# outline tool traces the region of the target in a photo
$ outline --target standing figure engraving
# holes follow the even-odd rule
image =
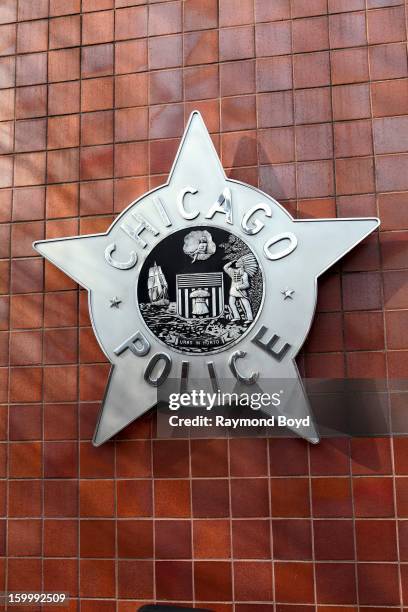
[[[233,316],[232,321],[237,321],[242,319],[236,303],[240,304],[244,315],[244,319],[248,322],[253,321],[253,315],[251,303],[248,297],[248,290],[250,287],[250,277],[257,271],[257,262],[251,254],[240,257],[236,262],[229,262],[223,267],[224,271],[231,279],[231,283],[229,295],[229,304]]]

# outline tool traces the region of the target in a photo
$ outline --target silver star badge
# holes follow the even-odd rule
[[[309,331],[316,306],[318,277],[379,226],[377,218],[296,220],[272,197],[249,185],[227,178],[200,113],[192,112],[167,182],[131,203],[104,234],[39,241],[33,245],[38,252],[89,291],[89,307],[95,334],[112,367],[93,442],[98,447],[156,404],[158,389],[168,377],[186,380],[185,390],[189,391],[189,381],[200,379],[206,371],[210,390],[216,381],[223,392],[232,392],[238,381],[247,386],[270,379],[299,380],[295,359]],[[308,401],[304,392],[298,392],[289,415],[301,418],[311,415]],[[306,430],[296,432],[314,443],[320,438],[313,424]],[[297,309],[289,308],[286,298],[291,298],[295,290]],[[285,299],[276,299],[282,287],[295,287],[285,290]],[[113,312],[121,302],[121,316],[117,317]]]

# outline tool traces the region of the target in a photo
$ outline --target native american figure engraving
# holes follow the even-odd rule
[[[231,279],[231,283],[229,295],[229,304],[233,316],[232,321],[237,321],[242,319],[237,307],[237,303],[239,303],[244,314],[243,318],[248,322],[253,321],[253,314],[250,300],[248,296],[248,290],[250,287],[250,278],[258,271],[258,265],[254,256],[250,253],[241,257],[237,261],[227,263],[223,268],[226,273]]]

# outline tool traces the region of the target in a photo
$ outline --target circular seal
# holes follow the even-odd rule
[[[252,326],[261,308],[264,288],[263,274],[258,261],[250,247],[240,238],[224,229],[212,226],[197,226],[175,232],[165,238],[151,250],[142,267],[137,284],[137,299],[141,315],[146,325],[156,338],[172,349],[187,354],[217,352],[227,348],[243,337]]]

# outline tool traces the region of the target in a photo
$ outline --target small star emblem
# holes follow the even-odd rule
[[[120,304],[122,303],[122,299],[121,301],[118,297],[115,297],[110,299],[110,308],[116,308],[118,309]]]
[[[284,300],[289,299],[293,299],[293,294],[296,292],[292,289],[288,289],[288,288],[280,292],[284,296]]]

